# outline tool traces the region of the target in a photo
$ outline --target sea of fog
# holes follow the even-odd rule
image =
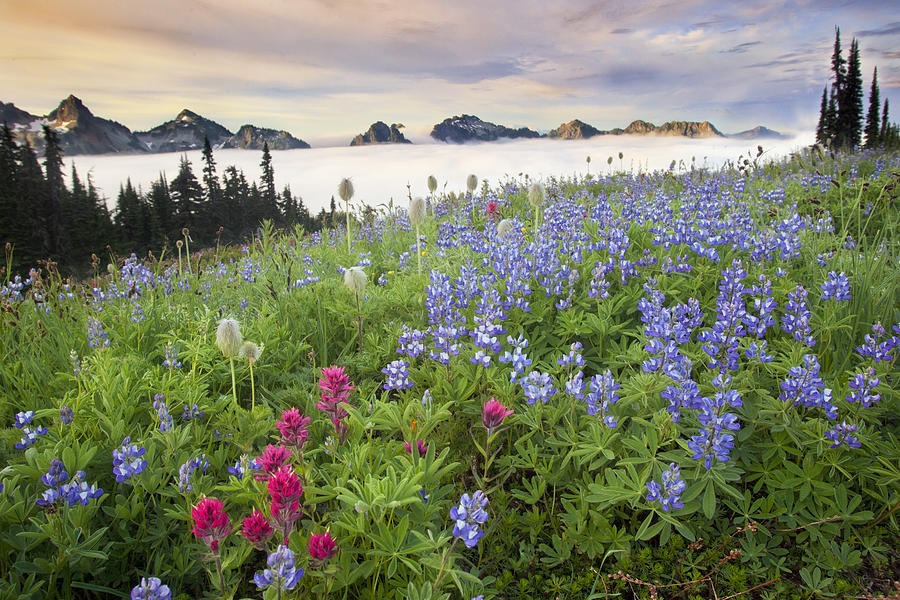
[[[458,145],[444,144],[400,144],[354,147],[331,147],[271,152],[278,192],[287,184],[294,194],[300,196],[312,213],[328,206],[340,180],[345,177],[351,178],[356,192],[351,206],[365,203],[374,206],[393,200],[394,204],[406,204],[409,183],[413,197],[427,195],[426,178],[432,174],[439,180],[438,191],[463,191],[468,174],[474,174],[492,184],[527,173],[532,180],[579,175],[623,170],[636,172],[667,169],[672,161],[681,161],[689,169],[693,159],[695,166],[713,168],[750,153],[755,157],[758,144],[765,150],[764,159],[777,159],[813,142],[813,136],[802,136],[787,140],[740,140],[728,138],[700,139],[622,135],[597,137],[587,140],[516,140]],[[112,210],[121,184],[127,179],[145,192],[162,171],[170,181],[177,173],[182,152],[162,154],[73,156],[66,159],[67,174],[74,162],[83,182],[89,173]],[[229,165],[236,165],[251,181],[260,179],[261,151],[230,149],[214,151],[214,156],[219,174]],[[201,151],[186,152],[196,176],[201,177]]]

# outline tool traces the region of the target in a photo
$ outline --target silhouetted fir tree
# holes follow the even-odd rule
[[[96,187],[93,183],[90,173],[88,173],[86,190],[88,202],[93,208],[93,213],[95,217],[95,221],[92,230],[94,232],[93,241],[93,252],[98,253],[102,252],[107,246],[113,242],[116,235],[116,231],[105,199],[101,198]]]
[[[280,209],[282,216],[283,223],[288,226],[292,226],[298,222],[297,206],[296,201],[291,192],[289,185],[286,185],[282,191],[280,203]]]
[[[265,218],[266,208],[264,205],[263,196],[255,180],[250,186],[245,205],[245,210],[246,218],[242,225],[241,237],[247,237],[254,236],[260,222]]]
[[[838,26],[835,29],[835,40],[831,62],[834,79],[833,87],[838,93],[841,89],[846,72],[846,61],[842,55],[840,36],[840,30]]]
[[[879,90],[877,80],[877,67],[875,67],[873,73],[873,78],[870,90],[870,99],[864,132],[865,134],[865,148],[873,148],[877,146],[879,142],[880,126],[880,117],[879,113],[880,107]]]
[[[18,241],[19,264],[34,264],[38,260],[48,258],[50,245],[48,231],[41,214],[41,207],[46,201],[47,188],[45,179],[36,155],[27,139],[18,149],[16,154],[17,172],[15,192],[16,198],[16,216],[12,238]]]
[[[315,223],[303,201],[302,197],[297,197],[297,221],[307,233],[318,230]]]
[[[216,166],[211,146],[207,136],[205,136],[203,154],[203,199],[204,197],[202,223],[198,225],[202,231],[197,233],[205,240],[211,240],[219,226],[223,226],[223,209],[221,199],[221,191],[216,170]]]
[[[67,255],[61,257],[61,262],[70,267],[86,263],[95,245],[95,237],[97,232],[94,230],[95,222],[94,208],[91,204],[87,191],[80,179],[74,164],[71,171],[71,189],[64,196],[62,208],[62,219],[68,234],[69,248]]]
[[[170,194],[175,207],[175,217],[172,224],[179,233],[182,228],[195,228],[200,216],[203,191],[191,168],[191,164],[186,155],[183,155],[180,161],[178,174],[169,184]]]
[[[262,211],[260,215],[261,219],[270,219],[277,224],[282,221],[278,206],[278,202],[274,178],[274,170],[272,164],[271,156],[267,142],[264,142],[262,158],[260,165],[262,172],[261,186],[262,204]]]
[[[243,172],[232,165],[226,168],[223,175],[222,199],[224,210],[223,226],[225,230],[223,234],[223,241],[236,242],[242,239],[244,224],[248,220],[247,207],[247,201],[249,194],[249,186]]]
[[[826,124],[826,115],[828,108],[827,85],[823,90],[816,130],[816,143],[821,144],[825,144],[827,139]]]
[[[146,247],[149,236],[149,223],[144,222],[147,215],[142,205],[144,203],[128,178],[124,187],[120,185],[120,190],[117,201],[115,224],[121,237],[120,245],[123,251],[141,253]]]
[[[181,238],[180,231],[173,227],[174,205],[164,173],[160,173],[159,179],[151,183],[148,195],[148,201],[150,212],[151,247],[159,248],[169,240]]]
[[[12,235],[16,217],[16,172],[17,168],[16,159],[16,146],[12,132],[5,121],[0,132],[0,243],[17,241]]]
[[[63,181],[62,168],[63,164],[61,148],[58,135],[54,130],[47,125],[43,125],[43,131],[45,142],[44,156],[45,177],[47,188],[47,193],[41,210],[42,218],[48,230],[49,246],[47,253],[58,259],[66,254],[69,248],[67,231],[62,228],[63,197],[66,192]]]
[[[882,143],[886,140],[888,127],[889,127],[889,106],[887,97],[884,101],[882,112],[882,119],[880,131],[879,138]]]
[[[330,213],[329,217],[330,221],[329,226],[333,227],[335,223],[336,213],[336,205],[334,196],[332,195],[330,202]]]
[[[826,143],[830,146],[834,144],[835,139],[838,134],[837,119],[838,112],[837,101],[837,95],[836,88],[832,85],[830,92],[828,107],[827,108],[825,118]]]
[[[863,119],[863,87],[858,42],[854,37],[851,44],[846,73],[838,92],[838,111],[836,145],[840,147],[854,148],[860,145]]]

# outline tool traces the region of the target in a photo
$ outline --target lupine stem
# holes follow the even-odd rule
[[[234,361],[233,357],[229,357],[231,373],[232,385],[233,397],[236,406],[237,404],[236,385],[235,380],[235,376]]]
[[[219,576],[220,592],[221,590],[223,600],[225,600],[225,586],[224,577],[221,560],[221,556],[217,550],[216,555],[216,563],[217,571]]]
[[[432,593],[436,590],[443,576],[443,573],[450,555],[456,543],[459,538],[454,538],[454,539],[450,546],[445,553],[438,575],[434,583],[432,589]]]

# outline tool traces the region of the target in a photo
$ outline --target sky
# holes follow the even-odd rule
[[[840,26],[845,50],[854,36],[859,39],[866,96],[877,65],[882,99],[888,97],[895,120],[900,113],[900,7],[892,0],[707,1],[567,0],[158,0],[137,2],[132,0],[0,0],[0,99],[35,114],[46,114],[70,93],[80,97],[95,115],[118,121],[135,131],[150,129],[188,108],[233,130],[245,123],[285,130],[315,145],[344,145],[375,121],[405,124],[405,134],[415,142],[425,142],[433,125],[452,115],[470,114],[511,127],[529,126],[543,133],[576,117],[602,129],[626,126],[630,121],[709,120],[726,134],[761,125],[796,134],[814,129],[822,90],[828,79],[835,25]]]

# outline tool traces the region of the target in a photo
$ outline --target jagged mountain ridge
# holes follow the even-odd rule
[[[205,139],[209,139],[210,144],[214,147],[219,147],[235,135],[223,126],[211,120],[205,118],[187,109],[183,109],[175,118],[144,132],[134,133],[146,146],[149,151],[156,152],[176,152],[199,149],[203,149]]]
[[[540,133],[526,127],[515,129],[485,121],[473,115],[465,115],[451,117],[434,126],[430,134],[432,138],[441,141],[455,143],[464,143],[470,141],[493,141],[503,138],[537,138],[544,137]]]
[[[257,127],[246,123],[230,138],[221,144],[221,148],[233,148],[257,150],[263,150],[264,144],[268,144],[269,150],[308,149],[310,145],[306,142],[293,136],[288,131]]]

